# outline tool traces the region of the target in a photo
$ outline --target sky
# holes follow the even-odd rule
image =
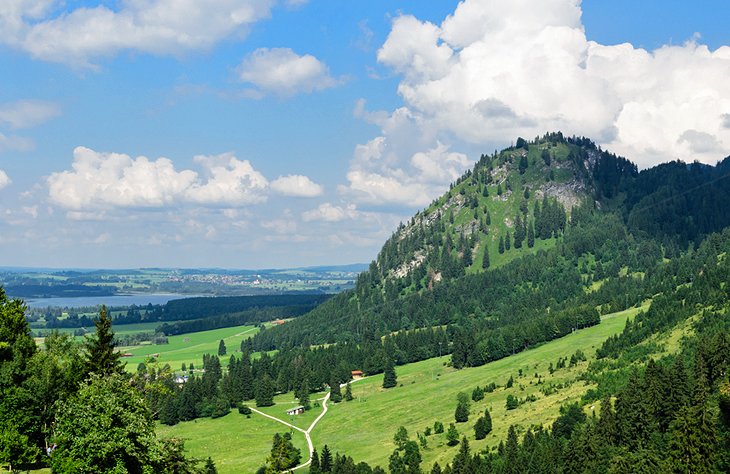
[[[712,164],[730,154],[730,9],[730,2],[659,0],[473,0],[457,1],[387,0],[3,0],[0,4],[0,266],[99,268],[174,267],[265,268],[369,262],[398,224],[435,199],[483,154],[508,146],[519,136],[531,138],[549,131],[583,135],[645,168],[674,159]]]

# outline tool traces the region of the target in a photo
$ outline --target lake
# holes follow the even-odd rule
[[[98,306],[104,304],[109,307],[138,305],[139,306],[145,306],[150,303],[154,305],[166,303],[171,300],[198,296],[197,295],[177,294],[131,294],[129,295],[99,296],[83,297],[67,297],[45,298],[26,299],[25,302],[28,307],[36,308],[55,307],[68,308],[91,307]]]

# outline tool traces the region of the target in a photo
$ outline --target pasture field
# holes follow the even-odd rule
[[[326,443],[333,452],[345,453],[354,459],[387,468],[388,458],[394,448],[392,438],[399,426],[405,426],[413,439],[436,421],[441,421],[447,427],[453,421],[457,393],[463,391],[471,395],[472,388],[493,382],[500,386],[481,401],[471,403],[469,422],[456,424],[460,434],[468,437],[473,450],[492,449],[505,438],[509,424],[518,424],[523,432],[530,425],[550,424],[556,417],[562,404],[579,399],[589,387],[576,379],[587,367],[588,362],[582,362],[572,368],[559,369],[551,376],[547,368],[551,362],[555,365],[560,357],[568,358],[580,348],[590,360],[606,338],[621,331],[627,321],[647,305],[603,317],[600,324],[480,367],[457,370],[446,366],[449,356],[437,358],[397,367],[398,386],[388,390],[381,389],[383,374],[352,383],[354,401],[336,404],[328,403],[329,410],[310,435],[319,452]],[[220,420],[201,419],[161,428],[160,432],[170,436],[191,438],[187,445],[192,456],[202,457],[207,455],[203,444],[209,443],[207,436],[216,436],[215,452],[209,451],[221,473],[245,472],[227,468],[230,464],[258,466],[266,456],[271,445],[270,437],[249,436],[248,431],[231,429],[228,420],[240,415],[235,411]],[[321,411],[321,393],[311,395],[313,409],[300,416],[287,416],[284,411],[297,403],[292,393],[275,396],[275,406],[259,409],[305,430]],[[429,447],[421,450],[424,469],[428,472],[436,460],[443,466],[452,459],[459,447],[446,447],[445,433],[427,437]],[[475,441],[473,427],[477,418],[488,407],[490,411],[495,429],[485,440]],[[526,403],[508,413],[504,403],[509,393],[523,400],[529,395],[536,395],[537,401]],[[269,426],[272,433],[286,431],[288,427],[259,416],[260,422]],[[514,385],[510,390],[503,387],[511,375],[514,379]],[[539,389],[550,387],[556,391],[546,397]],[[536,372],[542,382],[539,386]],[[223,456],[220,462],[216,455]]]
[[[405,426],[413,439],[436,421],[441,421],[446,428],[453,423],[458,394],[461,390],[471,396],[472,389],[478,385],[482,387],[493,382],[499,386],[493,393],[486,393],[483,400],[471,403],[469,422],[455,424],[461,436],[466,435],[473,450],[493,449],[505,438],[510,424],[520,425],[522,432],[532,425],[549,425],[558,416],[560,405],[579,399],[589,387],[576,379],[585,369],[601,343],[608,337],[621,331],[629,317],[633,316],[641,309],[634,308],[606,316],[599,325],[581,330],[561,338],[480,367],[457,370],[446,366],[448,356],[397,367],[398,386],[388,390],[381,389],[383,374],[352,384],[354,400],[348,403],[332,404],[327,414],[312,432],[313,441],[319,450],[326,443],[333,452],[347,453],[357,461],[364,461],[373,466],[387,467],[389,456],[395,448],[392,438],[399,426]],[[421,450],[424,468],[429,472],[434,462],[438,461],[442,467],[451,460],[458,450],[458,446],[447,447],[445,433],[428,437],[428,448]],[[485,440],[475,441],[473,425],[485,409],[489,409],[493,422],[493,431]],[[569,357],[579,349],[590,359],[574,367],[557,370],[551,375],[548,370],[549,364],[555,365],[560,357]],[[508,393],[522,400],[531,395],[537,396],[537,401],[525,403],[515,410],[507,411],[505,405]],[[553,386],[554,392],[547,397],[539,390]],[[503,388],[511,375],[515,384],[509,389]],[[537,373],[543,384],[538,385]]]
[[[202,368],[203,354],[217,354],[219,342],[223,338],[227,348],[227,355],[221,358],[221,362],[224,367],[227,363],[227,358],[236,353],[240,354],[240,345],[242,340],[252,336],[258,332],[257,326],[245,325],[173,336],[168,337],[169,343],[161,345],[146,345],[123,347],[118,348],[119,352],[132,354],[132,357],[125,357],[121,360],[127,363],[126,367],[127,371],[135,371],[138,364],[145,361],[154,354],[158,354],[157,361],[160,365],[169,364],[172,369],[179,371],[183,362],[188,366],[192,362],[198,370]]]
[[[249,418],[233,410],[227,415],[219,419],[202,418],[172,426],[158,425],[157,432],[159,437],[172,437],[185,439],[186,450],[190,456],[205,459],[209,456],[213,459],[220,474],[254,473],[265,461],[270,452],[274,434],[288,432],[290,428],[256,414],[251,414]],[[292,439],[294,444],[302,453],[302,461],[308,460],[308,450],[304,434],[292,429]]]

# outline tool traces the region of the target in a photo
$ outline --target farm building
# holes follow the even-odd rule
[[[305,410],[306,409],[302,406],[297,406],[286,411],[287,415],[298,415],[304,412]]]
[[[353,370],[351,373],[352,378],[354,379],[358,379],[363,377],[364,375],[362,371],[360,370]]]

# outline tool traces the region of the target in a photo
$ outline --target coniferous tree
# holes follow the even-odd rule
[[[533,248],[535,243],[535,238],[534,221],[530,221],[530,222],[527,233],[527,244],[529,248]]]
[[[95,335],[88,339],[85,344],[86,352],[86,371],[90,374],[96,374],[102,376],[107,376],[113,374],[120,374],[124,371],[124,366],[120,361],[121,354],[115,351],[116,345],[114,341],[114,334],[112,330],[112,321],[107,312],[106,306],[103,305],[100,310],[100,317],[94,321],[96,329]]]
[[[309,474],[321,474],[320,461],[319,455],[316,449],[316,448],[312,451],[311,460],[309,468]]]
[[[259,407],[273,406],[274,404],[273,398],[275,393],[274,382],[271,378],[268,373],[264,373],[256,382],[255,392],[256,406]]]
[[[227,351],[225,344],[223,339],[221,339],[219,343],[218,352],[218,356],[221,356],[226,355]]]
[[[498,246],[498,252],[501,254],[503,254],[505,250],[505,242],[504,237],[500,235]]]
[[[346,385],[345,393],[345,397],[344,395],[346,401],[351,401],[353,400],[353,396],[350,382],[348,381]]]
[[[320,471],[323,473],[327,473],[331,472],[332,464],[332,456],[330,451],[327,445],[324,445],[320,459]]]
[[[485,249],[482,262],[482,268],[486,270],[490,267],[490,263],[489,252],[487,248],[485,246]]]
[[[459,434],[457,429],[453,423],[451,423],[446,433],[447,445],[450,446],[456,446],[459,442]]]
[[[340,385],[339,381],[333,373],[330,378],[330,398],[334,403],[338,403],[342,401],[342,397]]]
[[[393,363],[389,356],[386,362],[384,371],[383,388],[391,388],[397,386],[397,377]]]
[[[307,378],[305,377],[302,382],[299,388],[297,395],[298,400],[300,405],[304,407],[305,411],[311,409],[309,384]]]
[[[509,251],[511,247],[511,237],[509,232],[507,232],[505,238],[504,246],[505,250],[505,251]]]
[[[460,423],[468,421],[469,413],[469,402],[468,398],[466,394],[461,391],[458,395],[458,401],[457,406],[455,412],[455,422]]]

